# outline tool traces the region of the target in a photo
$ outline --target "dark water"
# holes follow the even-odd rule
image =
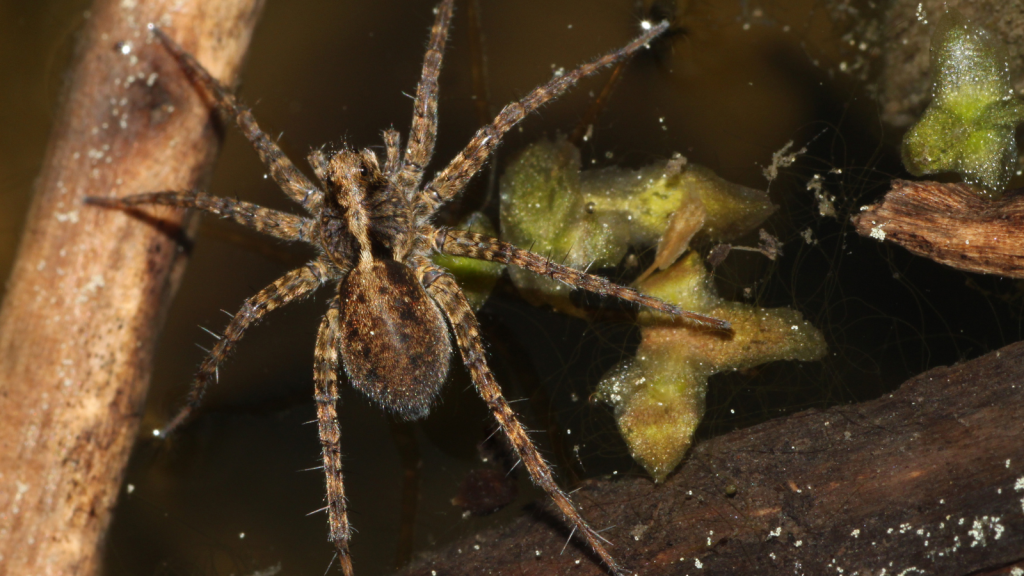
[[[810,151],[771,185],[772,198],[784,208],[770,226],[786,242],[785,255],[777,264],[735,253],[720,274],[720,288],[737,299],[748,286],[763,305],[797,307],[825,331],[831,350],[825,362],[803,365],[785,363],[713,380],[704,437],[792,410],[874,397],[927,367],[970,358],[1020,337],[1020,298],[1015,283],[952,272],[851,233],[845,216],[884,191],[887,180],[901,172],[892,148],[900,133],[881,124],[864,82],[841,70],[843,29],[833,26],[821,4],[810,1],[772,3],[693,3],[683,20],[687,30],[660,59],[640,58],[629,70],[583,151],[585,162],[636,166],[680,152],[734,182],[764,189],[762,169],[789,139]],[[109,541],[106,572],[111,575],[182,574],[248,574],[280,564],[284,574],[322,574],[332,556],[324,514],[305,515],[322,506],[323,480],[315,468],[319,452],[312,402],[311,365],[314,339],[326,293],[276,313],[247,337],[209,395],[203,413],[167,445],[151,442],[149,431],[161,425],[177,407],[210,339],[198,326],[219,330],[242,301],[311,254],[207,219],[163,335],[141,435]],[[242,94],[268,133],[283,132],[283,146],[296,160],[312,147],[344,140],[357,147],[381,145],[381,129],[406,129],[434,1],[269,2],[244,70]],[[481,312],[495,370],[509,397],[533,399],[516,405],[532,429],[559,429],[550,458],[577,474],[636,474],[605,408],[587,404],[589,392],[605,370],[628,353],[637,336],[627,325],[590,325],[526,306],[505,284]],[[0,274],[6,276],[43,149],[63,71],[86,1],[19,2],[0,1],[0,117]],[[628,42],[637,27],[628,0],[482,2],[490,103],[495,109],[550,77],[553,68],[568,67]],[[487,434],[488,415],[458,367],[441,406],[429,420],[412,428],[422,463],[413,539],[417,550],[451,540],[518,513],[533,494],[522,478],[523,495],[503,513],[487,519],[465,518],[450,502],[466,472],[480,465],[475,446]],[[393,568],[401,525],[402,462],[390,421],[356,394],[346,390],[341,411],[346,488],[356,534],[351,547],[359,574],[381,574]],[[480,124],[474,108],[467,9],[460,3],[441,80],[440,129],[437,158],[445,161],[456,153]],[[289,209],[246,143],[231,130],[209,192]],[[542,136],[570,132],[604,81],[597,78],[533,117],[506,139],[502,156]],[[820,172],[841,216],[822,219],[805,182]],[[474,209],[488,193],[484,177],[470,191],[464,206]],[[806,245],[798,233],[809,227],[819,244]]]

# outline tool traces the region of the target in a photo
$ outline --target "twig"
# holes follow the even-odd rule
[[[0,575],[43,574],[94,574],[99,570],[103,541],[138,425],[152,366],[153,345],[183,268],[182,213],[156,213],[159,227],[121,212],[83,205],[83,198],[150,191],[196,189],[207,178],[218,143],[218,131],[207,107],[172,60],[150,37],[145,25],[158,22],[220,78],[233,83],[263,0],[97,0],[77,48],[72,73],[56,120],[0,317]]]

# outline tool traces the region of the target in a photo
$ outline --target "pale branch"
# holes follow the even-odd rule
[[[104,538],[137,430],[151,371],[154,343],[183,268],[183,212],[163,209],[146,220],[127,213],[83,204],[85,196],[116,196],[158,190],[196,190],[208,177],[221,132],[207,105],[165,50],[152,40],[147,24],[158,23],[228,84],[236,78],[263,0],[97,0],[81,33],[68,82],[56,118],[0,316],[0,575],[43,574],[94,574],[99,570]]]

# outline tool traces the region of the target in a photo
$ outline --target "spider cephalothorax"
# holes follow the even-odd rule
[[[217,379],[218,367],[245,333],[267,313],[331,283],[336,291],[321,322],[315,352],[314,379],[331,536],[344,574],[353,573],[348,548],[350,536],[342,477],[339,425],[336,412],[338,371],[343,368],[350,383],[386,410],[409,420],[426,416],[446,377],[452,351],[451,334],[474,383],[535,483],[545,490],[576,531],[614,573],[622,570],[552,477],[551,472],[513,413],[487,365],[477,319],[452,276],[429,259],[433,252],[512,264],[592,292],[615,296],[718,329],[728,329],[728,323],[679,308],[484,235],[435,226],[431,221],[438,208],[462,191],[500,142],[503,135],[529,113],[564,92],[583,77],[633,54],[667,28],[667,23],[645,26],[647,31],[631,43],[531,91],[525,98],[506,106],[492,123],[479,129],[468,145],[426,185],[421,186],[424,169],[433,155],[437,121],[437,81],[454,0],[443,0],[438,9],[415,98],[412,126],[404,154],[399,147],[400,135],[392,129],[384,132],[386,150],[383,167],[374,151],[345,149],[329,154],[317,149],[308,158],[320,183],[319,187],[302,174],[258,126],[250,113],[186,51],[154,26],[153,32],[197,86],[209,94],[224,113],[232,117],[253,145],[276,183],[310,215],[302,217],[204,193],[154,192],[117,199],[90,199],[95,203],[117,208],[156,204],[203,209],[280,239],[307,242],[319,253],[308,264],[284,275],[245,302],[199,369],[186,406],[163,430],[164,435],[182,423],[199,404],[206,387]]]

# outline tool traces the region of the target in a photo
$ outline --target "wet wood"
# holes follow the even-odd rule
[[[83,205],[83,197],[197,188],[207,179],[221,132],[207,105],[160,46],[152,41],[145,25],[157,22],[218,76],[230,82],[237,76],[262,0],[98,0],[93,7],[79,41],[70,76],[55,123],[0,317],[0,575],[47,574],[95,574],[99,569],[104,538],[138,426],[150,374],[155,339],[183,267],[182,213],[157,211],[157,226],[121,212]]]
[[[1024,236],[1019,232],[1024,229],[1024,190],[1009,191],[998,201],[983,200],[973,193],[968,185],[894,180],[891,189],[881,202],[854,216],[853,222],[859,234],[899,244],[913,253],[960,270],[1024,279]]]
[[[591,481],[573,495],[585,515],[613,543],[615,556],[639,575],[822,574],[934,574],[1011,573],[1011,566],[1024,566],[1024,343],[1018,343],[964,364],[933,369],[904,383],[896,392],[863,404],[807,411],[722,436],[698,445],[683,466],[661,486],[641,477],[620,481]],[[583,547],[574,542],[563,550],[568,533],[544,505],[506,528],[482,533],[425,557],[403,574],[605,575]]]

